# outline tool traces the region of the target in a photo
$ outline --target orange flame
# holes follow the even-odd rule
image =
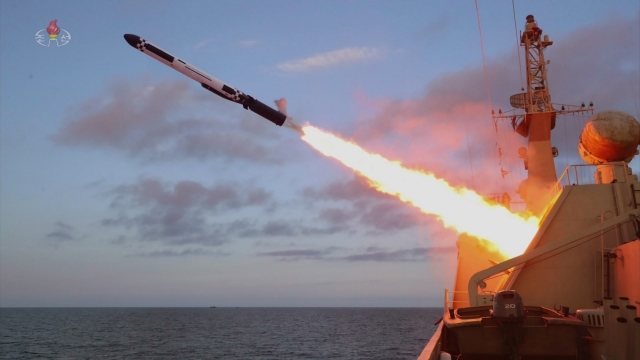
[[[538,218],[531,216],[527,217],[512,213],[503,206],[490,203],[470,189],[452,187],[445,180],[437,178],[434,174],[406,168],[399,162],[389,160],[377,154],[368,153],[356,144],[342,139],[312,126],[307,125],[302,128],[304,134],[302,139],[326,156],[334,158],[368,179],[370,185],[380,192],[396,196],[404,202],[412,204],[426,214],[435,215],[445,226],[459,233],[465,233],[492,242],[505,256],[512,257],[523,254],[538,229]]]

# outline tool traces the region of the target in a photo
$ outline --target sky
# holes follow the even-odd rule
[[[480,40],[475,1],[192,1],[183,3],[164,1],[4,1],[0,2],[0,306],[441,306],[444,287],[451,288],[455,275],[457,234],[405,203],[371,189],[366,181],[307,146],[294,131],[278,127],[242,107],[211,94],[194,81],[130,47],[122,38],[125,33],[135,34],[267,104],[286,97],[288,114],[299,122],[320,127],[407,166],[431,172],[457,186],[466,186],[486,195],[509,193],[517,208],[521,201],[515,191],[527,174],[516,152],[527,140],[514,133],[507,120],[494,126],[489,109],[509,109],[508,97],[522,88],[516,37],[529,13],[554,43],[546,52],[552,102],[571,104],[593,101],[596,110],[621,110],[638,117],[640,82],[640,10],[638,1],[515,1],[515,20],[511,1],[478,1],[483,49]],[[567,165],[581,163],[576,153],[578,138],[588,116],[560,116],[551,141],[560,150],[556,165],[559,176]],[[65,46],[40,46],[34,36],[53,20],[72,37]],[[630,166],[637,174],[640,162],[633,160]]]

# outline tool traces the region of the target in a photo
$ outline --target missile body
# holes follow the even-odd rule
[[[284,125],[287,116],[272,108],[252,97],[218,79],[174,56],[136,35],[129,34],[125,34],[124,38],[130,45],[153,58],[198,82],[206,89],[223,98],[240,104],[246,109],[250,110],[272,122],[279,126]]]

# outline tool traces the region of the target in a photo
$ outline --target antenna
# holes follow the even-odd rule
[[[524,31],[520,35],[520,46],[524,47],[525,59],[526,82],[520,93],[512,95],[509,100],[513,109],[503,112],[501,108],[496,112],[492,109],[492,117],[495,123],[498,119],[510,119],[515,132],[528,139],[528,147],[519,154],[523,161],[524,168],[528,171],[528,178],[519,186],[518,193],[525,201],[528,209],[537,214],[544,210],[547,204],[545,196],[557,181],[554,158],[558,156],[558,150],[551,145],[551,132],[555,127],[557,114],[582,113],[593,113],[593,104],[589,103],[588,107],[583,103],[579,106],[552,103],[547,74],[547,66],[550,62],[545,59],[545,50],[553,44],[548,35],[543,35],[543,31],[535,20],[533,15],[527,15]]]
[[[515,131],[524,137],[529,136],[529,124],[524,115],[547,112],[553,112],[560,115],[572,113],[593,113],[593,102],[587,108],[582,102],[581,106],[555,103],[551,102],[547,73],[547,66],[551,61],[545,60],[544,51],[553,44],[548,35],[543,35],[543,31],[536,22],[533,15],[527,15],[526,20],[525,31],[520,33],[520,46],[524,47],[527,79],[526,90],[523,88],[521,93],[512,95],[509,100],[511,105],[514,109],[503,112],[499,111],[498,115],[493,115],[493,119],[511,119]],[[517,108],[524,110],[524,114],[517,112]],[[554,105],[560,109],[556,109]]]

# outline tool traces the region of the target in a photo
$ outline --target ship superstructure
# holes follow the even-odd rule
[[[544,50],[553,44],[530,14],[520,38],[525,51],[527,82],[525,90],[509,98],[514,110],[493,114],[494,118],[510,119],[516,132],[528,139],[528,147],[517,150],[529,175],[517,190],[530,211],[540,217],[539,229],[525,253],[510,259],[481,245],[482,240],[463,235],[458,240],[458,267],[454,291],[445,290],[445,309],[440,326],[419,359],[640,359],[640,208],[640,184],[627,163],[636,155],[640,137],[640,124],[630,115],[616,111],[594,112],[592,103],[575,106],[551,103]],[[556,173],[554,159],[558,150],[551,145],[551,134],[558,115],[587,112],[593,114],[583,129],[578,151],[587,164],[569,166],[559,178]]]

